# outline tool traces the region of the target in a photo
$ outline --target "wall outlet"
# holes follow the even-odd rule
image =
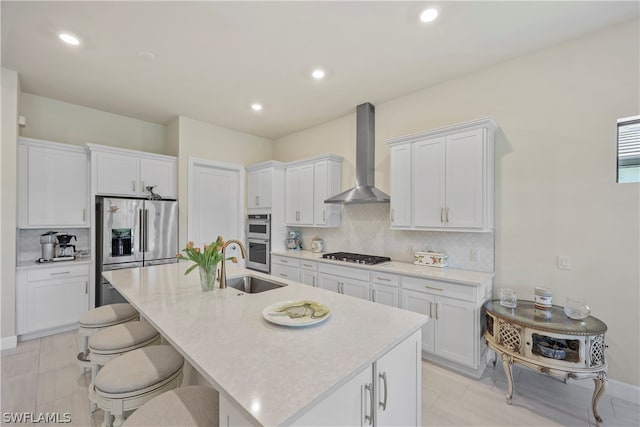
[[[571,268],[571,261],[570,256],[558,256],[558,267],[559,269],[570,270]]]
[[[478,262],[479,256],[479,250],[476,248],[472,248],[469,253],[470,261],[474,262]]]

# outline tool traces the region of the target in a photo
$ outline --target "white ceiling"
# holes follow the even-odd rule
[[[381,103],[459,76],[614,24],[638,18],[640,6],[638,1],[614,2],[481,2],[148,2],[1,2],[2,24],[2,66],[19,72],[22,91],[157,123],[165,123],[178,114],[272,139],[354,112],[356,105],[366,101]],[[429,4],[440,8],[440,18],[432,24],[421,24],[416,17]],[[79,47],[66,46],[56,38],[60,31],[71,31],[83,41]],[[325,81],[313,81],[309,74],[316,65],[328,70]],[[264,110],[256,114],[249,107],[254,100],[264,104]],[[152,52],[157,59],[151,62],[139,56],[140,51]]]

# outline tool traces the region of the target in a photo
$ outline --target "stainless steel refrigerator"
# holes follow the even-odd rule
[[[96,269],[96,306],[127,301],[102,276],[102,272],[119,269],[140,267],[177,262],[176,255],[178,251],[178,208],[177,201],[130,199],[111,197],[96,197],[96,246],[97,250]]]

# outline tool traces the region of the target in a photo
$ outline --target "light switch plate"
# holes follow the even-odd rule
[[[570,256],[558,256],[558,268],[561,269],[570,270],[571,268],[571,261]]]

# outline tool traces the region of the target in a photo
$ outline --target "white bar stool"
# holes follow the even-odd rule
[[[219,393],[210,387],[200,386],[185,386],[164,393],[154,398],[132,413],[124,423],[122,427],[147,427],[170,426],[193,427],[219,427]]]
[[[160,334],[146,321],[132,321],[109,327],[103,329],[91,336],[88,341],[89,356],[91,367],[91,384],[93,384],[96,376],[101,367],[113,359],[127,352],[151,345],[160,344],[161,338]],[[91,412],[95,411],[96,407],[95,402],[90,405]]]
[[[96,403],[104,412],[104,427],[121,426],[124,420],[124,412],[138,408],[156,396],[164,392],[178,387],[182,379],[184,360],[180,354],[169,345],[155,345],[131,351],[110,361],[97,373],[94,384],[89,387],[89,398]],[[112,425],[112,414],[116,419]]]
[[[78,364],[84,369],[90,367],[90,363],[88,351],[88,337],[104,328],[111,326],[138,319],[140,314],[129,303],[118,303],[99,307],[88,311],[81,316],[78,322],[78,332],[82,339],[82,350],[77,356]]]

